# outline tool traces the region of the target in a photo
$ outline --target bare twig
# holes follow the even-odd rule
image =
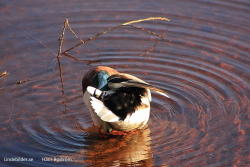
[[[134,28],[138,29],[147,33],[150,34],[154,35],[160,38],[161,39],[167,40],[170,41],[170,40],[163,37],[163,36],[148,30],[147,30],[143,28],[132,25],[128,25],[126,26],[130,26]]]
[[[121,25],[111,28],[107,29],[107,30],[97,34],[96,35],[91,37],[84,41],[80,39],[81,42],[78,44],[63,52],[64,53],[65,53],[83,44],[97,37],[110,31],[117,28],[121,27],[123,25]]]
[[[66,19],[64,23],[63,30],[62,28],[62,33],[59,39],[60,41],[60,43],[58,48],[57,59],[60,55],[62,46],[63,40],[64,35],[66,26],[68,22],[68,19]]]
[[[87,62],[87,65],[89,65],[93,63],[102,62],[97,60],[95,61],[94,59],[93,61],[89,60],[80,60],[74,57],[69,55],[66,53],[61,53],[64,55],[67,57],[68,57],[76,61],[81,62]]]
[[[142,56],[148,53],[154,49],[157,45],[160,39],[162,39],[165,34],[167,31],[166,29],[160,36],[159,39],[157,39],[154,46],[149,49],[148,49],[144,52],[146,53],[139,55]]]
[[[4,76],[8,73],[5,71],[1,73],[0,76],[0,77],[3,76]]]
[[[31,79],[27,78],[28,79],[21,80],[15,83],[15,85],[19,85],[29,81],[31,81]]]
[[[65,111],[64,111],[66,114],[67,107],[68,107],[66,103],[67,99],[65,96],[64,87],[63,77],[62,72],[62,67],[60,61],[60,55],[63,42],[63,39],[65,31],[66,26],[68,22],[68,19],[66,19],[64,23],[64,26],[62,30],[62,33],[59,39],[60,41],[60,43],[58,49],[58,53],[56,58],[57,58],[60,75],[60,79],[62,88],[62,96],[60,96],[64,99],[63,102],[63,103],[65,107]]]
[[[129,25],[129,24],[141,22],[151,20],[160,20],[171,21],[169,19],[160,17],[151,17],[149,18],[136,20],[124,23],[121,25]]]
[[[83,43],[84,43],[84,41],[80,39],[72,29],[69,24],[68,21],[68,19],[66,19],[66,22],[65,20],[67,27],[68,25],[69,30],[71,31],[73,35]]]
[[[60,78],[62,90],[61,89],[62,93],[62,96],[61,96],[63,99],[63,103],[65,107],[64,114],[66,114],[66,111],[68,107],[66,103],[67,99],[66,95],[65,97],[64,84],[62,71],[62,67],[60,61],[60,57],[57,57],[59,70],[60,74]]]
[[[1,79],[7,76],[7,75],[10,74],[5,71],[0,74],[0,79]]]
[[[74,46],[70,48],[63,52],[64,53],[68,52],[73,49],[93,39],[97,37],[110,31],[118,28],[124,26],[130,26],[137,29],[144,31],[150,34],[155,35],[159,37],[161,36],[153,32],[146,30],[142,28],[139,28],[131,25],[129,24],[137,23],[150,20],[161,20],[170,21],[169,19],[160,17],[151,17],[149,18],[144,19],[129,21],[130,22],[126,22],[122,24],[108,29],[91,37],[86,40],[84,40],[84,41],[77,37],[73,30],[71,29],[69,25],[68,20],[65,21],[65,23],[69,28],[70,30],[81,42]],[[166,38],[160,37],[163,39],[164,39]]]

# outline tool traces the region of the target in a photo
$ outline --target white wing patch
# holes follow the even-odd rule
[[[119,117],[117,116],[113,113],[106,107],[104,106],[103,102],[102,102],[94,97],[90,97],[91,99],[91,105],[94,110],[94,111],[103,121],[110,122],[114,122],[119,121]]]
[[[91,95],[88,91],[85,91],[83,98],[85,104],[89,110],[93,121],[95,126],[101,126],[101,121],[100,117],[96,114],[92,106],[91,105],[90,101]]]

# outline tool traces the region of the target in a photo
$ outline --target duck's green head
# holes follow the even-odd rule
[[[102,91],[106,91],[109,90],[108,85],[107,77],[108,79],[110,76],[106,71],[102,70],[98,72],[97,72],[92,79],[92,81],[91,85],[96,88]]]

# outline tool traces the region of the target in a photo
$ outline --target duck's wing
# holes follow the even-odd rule
[[[146,96],[142,98],[142,105],[138,107],[134,113],[130,114],[129,113],[123,121],[111,122],[110,123],[114,129],[122,131],[130,131],[134,129],[140,129],[144,127],[148,121],[150,113],[150,98],[147,96]],[[150,93],[148,89],[149,95]]]
[[[121,87],[137,87],[142,88],[149,89],[162,95],[169,98],[169,97],[166,92],[149,84],[142,80],[136,77],[129,74],[121,73],[117,73],[119,74],[114,74],[110,76],[107,80],[108,80],[108,85],[110,88],[111,89],[117,89]]]
[[[90,112],[92,120],[94,124],[94,125],[99,127],[102,126],[102,122],[99,116],[98,116],[94,110],[94,109],[91,105],[91,97],[92,95],[87,91],[85,91],[83,98],[83,100],[85,104]]]
[[[117,116],[111,111],[106,107],[105,106],[102,101],[99,100],[94,97],[90,97],[91,99],[91,105],[94,110],[94,111],[100,118],[102,120],[106,122],[114,122],[119,121],[119,117]]]
[[[93,111],[97,114],[100,119],[106,122],[114,122],[119,121],[119,117],[117,116],[104,105],[103,102],[96,98],[97,97],[101,96],[102,93],[103,92],[93,87],[89,86],[88,88],[87,86],[87,93],[88,91],[90,95],[93,95],[90,98],[91,108],[92,106]]]

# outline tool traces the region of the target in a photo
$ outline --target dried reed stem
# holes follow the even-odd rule
[[[143,19],[131,21],[121,24],[124,25],[129,25],[129,24],[141,22],[151,20],[160,20],[171,21],[169,19],[161,17],[151,17],[149,18]]]
[[[85,43],[97,37],[110,31],[120,27],[123,26],[130,26],[132,27],[143,31],[161,38],[161,39],[165,39],[160,35],[150,31],[131,25],[129,24],[137,23],[145,21],[154,20],[161,20],[170,21],[169,19],[161,17],[150,17],[150,18],[135,20],[123,23],[123,24],[110,28],[89,38],[88,39],[83,41],[78,37],[77,36],[71,28],[68,22],[68,19],[65,21],[63,30],[62,35],[60,38],[61,43],[63,42],[62,38],[63,38],[66,25],[68,25],[67,26],[76,38],[80,40],[81,42],[74,46],[64,51],[63,53],[65,53]],[[59,50],[61,54],[61,44],[59,48],[58,54],[59,56]]]

